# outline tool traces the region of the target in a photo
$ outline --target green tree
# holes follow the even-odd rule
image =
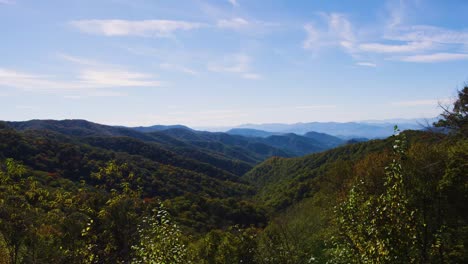
[[[21,195],[21,186],[15,182],[22,179],[26,173],[26,168],[21,164],[12,159],[8,159],[0,164],[0,233],[1,233],[9,255],[9,263],[15,264],[20,262],[22,256],[20,251],[30,233],[32,226],[33,215],[31,209],[31,208],[24,195]]]
[[[371,195],[363,191],[363,180],[351,189],[347,199],[337,209],[340,234],[334,239],[335,247],[332,253],[336,263],[418,263],[417,235],[416,224],[414,216],[415,211],[410,208],[406,192],[402,167],[402,161],[405,157],[406,141],[404,134],[398,135],[399,129],[395,127],[396,134],[393,147],[394,158],[387,168],[385,174],[384,192],[379,195]]]
[[[242,229],[237,226],[233,226],[224,231],[225,230],[212,230],[198,241],[192,245],[192,251],[194,263],[207,264],[216,264],[221,263],[225,264],[236,263],[244,263],[248,264],[252,263],[256,263],[255,258],[257,246],[257,229],[251,228]]]
[[[444,111],[441,115],[443,118],[434,124],[437,127],[443,127],[448,129],[456,133],[460,134],[464,137],[468,137],[468,86],[465,86],[462,90],[458,91],[458,98],[454,103],[452,109],[442,106],[443,111]]]
[[[135,256],[132,262],[134,263],[151,264],[167,264],[190,263],[188,259],[188,250],[183,240],[183,236],[178,226],[174,223],[172,221],[169,214],[161,204],[159,208],[154,210],[152,215],[143,217],[142,221],[138,227],[139,242],[132,246]]]

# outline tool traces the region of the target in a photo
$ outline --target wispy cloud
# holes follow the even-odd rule
[[[137,21],[113,19],[115,20],[81,20],[71,21],[70,24],[85,33],[98,35],[111,36],[128,36],[151,37],[169,37],[176,31],[185,31],[199,28],[204,25],[200,23],[183,21],[171,20],[135,20]]]
[[[77,75],[77,80],[81,83],[90,87],[94,86],[98,88],[103,87],[141,87],[160,86],[160,82],[155,80],[156,76],[153,74],[144,73],[131,71],[120,65],[111,64],[85,58],[69,55],[70,54],[59,53],[58,57],[64,60],[80,66],[79,72]]]
[[[393,28],[384,34],[385,39],[402,41],[413,42],[428,42],[444,44],[468,44],[468,31],[459,30],[461,31],[446,29],[446,28],[430,26],[426,25],[412,25],[408,26],[402,26]]]
[[[239,18],[227,19],[217,20],[217,27],[221,28],[234,29],[239,29],[244,28],[249,25],[249,22],[247,20],[237,17]]]
[[[13,4],[16,2],[13,0],[0,0],[0,4],[11,5],[9,4]]]
[[[239,74],[242,78],[249,79],[260,79],[261,77],[260,75],[251,71],[251,57],[245,54],[235,54],[227,56],[223,60],[209,63],[207,67],[209,71],[216,72],[234,73]]]
[[[306,32],[306,38],[303,43],[303,48],[306,49],[314,49],[320,46],[321,45],[319,41],[320,41],[320,34],[316,27],[313,24],[309,23],[303,26]]]
[[[426,50],[434,47],[433,42],[426,41],[424,42],[412,42],[401,45],[396,45],[376,43],[365,43],[359,45],[359,49],[363,51],[379,53],[400,53],[417,52]]]
[[[57,57],[63,60],[76,64],[84,66],[101,67],[116,67],[113,65],[109,64],[105,64],[101,62],[95,60],[91,60],[91,59],[74,56],[68,54],[62,53],[57,53]]]
[[[234,6],[238,6],[239,5],[237,1],[238,0],[228,0],[229,3]]]
[[[262,79],[262,76],[258,74],[252,73],[244,73],[243,75],[242,73],[242,78],[256,80]]]
[[[78,69],[70,72],[72,77],[64,77],[27,72],[10,69],[0,68],[0,86],[9,87],[25,90],[54,92],[61,91],[74,91],[90,93],[96,93],[96,90],[119,88],[146,87],[156,87],[161,86],[161,82],[157,80],[155,75],[151,74],[132,71],[118,65],[107,64],[87,59],[59,53],[58,57],[78,65]]]
[[[64,81],[56,80],[54,77],[50,76],[34,74],[16,71],[15,70],[5,69],[0,68],[0,86],[16,88],[29,90],[33,89],[48,90],[55,90],[64,88],[67,89],[79,89],[80,87],[75,83],[71,83]]]
[[[408,6],[408,2],[404,0],[399,0],[401,1],[387,1],[387,6],[388,18],[386,23],[386,27],[389,28],[393,28],[398,26],[404,23],[405,18],[406,19],[409,7]]]
[[[162,63],[159,65],[161,69],[176,71],[192,75],[197,75],[200,74],[196,71],[187,67],[173,64],[169,63]]]
[[[375,59],[375,54],[381,54],[387,56],[386,54],[403,54],[398,57],[382,58],[384,59],[399,60],[407,62],[438,62],[460,60],[465,60],[467,55],[468,39],[468,30],[456,30],[426,25],[407,25],[405,18],[411,5],[406,1],[399,1],[397,5],[390,6],[388,13],[388,19],[385,24],[365,25],[359,28],[351,22],[347,15],[339,13],[320,13],[315,21],[305,24],[304,29],[306,33],[306,37],[303,43],[303,48],[317,52],[320,48],[329,47],[341,48],[357,61]],[[371,66],[369,65],[360,65],[358,61],[356,64],[362,66]],[[374,32],[384,32],[378,35]]]
[[[133,72],[121,70],[109,70],[105,71],[99,70],[84,70],[80,72],[78,77],[78,81],[86,86],[99,88],[120,87],[156,87],[162,84],[158,81],[153,80],[154,76],[153,75],[136,72]]]
[[[306,32],[306,38],[303,43],[303,47],[306,49],[316,50],[321,47],[332,46],[337,46],[342,48],[348,52],[353,53],[355,48],[356,38],[352,24],[344,14],[336,13],[321,13],[320,16],[325,23],[325,27],[321,28],[317,27],[315,23],[308,23],[303,26]]]
[[[90,89],[110,88],[129,87],[156,87],[162,84],[158,81],[153,80],[151,75],[120,70],[98,71],[100,70],[82,70],[73,79],[65,79],[54,76],[23,72],[9,69],[0,69],[0,86],[9,87],[26,90],[53,91],[64,91]]]
[[[468,60],[468,54],[460,53],[435,53],[431,54],[415,55],[398,58],[396,59],[406,62],[428,63],[445,62],[449,61],[464,60]]]
[[[369,62],[357,62],[356,64],[357,66],[372,67],[377,67],[377,64]]]

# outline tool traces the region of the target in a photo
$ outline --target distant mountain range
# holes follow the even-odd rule
[[[155,144],[159,147],[185,157],[197,157],[201,162],[219,163],[230,172],[239,173],[243,172],[253,165],[271,156],[294,157],[322,151],[346,144],[365,141],[369,139],[380,138],[385,138],[393,134],[393,125],[398,124],[401,130],[423,130],[425,125],[430,124],[434,120],[390,120],[395,122],[384,122],[370,121],[341,123],[335,122],[319,122],[288,124],[275,123],[271,124],[247,124],[222,132],[198,131],[183,125],[157,125],[145,127],[134,127],[112,126],[98,124],[84,120],[32,120],[23,122],[5,122],[9,126],[18,130],[48,130],[69,136],[86,137],[127,137]],[[240,167],[231,160],[238,160],[245,164]],[[98,140],[92,143],[97,144]]]
[[[302,135],[312,131],[331,135],[345,140],[360,139],[368,139],[385,138],[393,134],[393,126],[398,125],[401,130],[424,130],[438,120],[439,117],[424,119],[425,118],[404,119],[367,120],[352,122],[319,122],[295,123],[291,124],[281,123],[249,124],[244,124],[233,127],[199,127],[198,130],[203,130],[221,132],[238,135],[253,137],[265,137],[273,135],[277,135],[291,133]]]
[[[195,159],[200,162],[212,164],[227,172],[240,175],[244,173],[254,165],[272,156],[293,157],[323,151],[347,143],[343,139],[322,133],[310,132],[300,135],[292,133],[272,133],[264,131],[248,129],[235,129],[226,133],[218,132],[197,131],[182,125],[167,126],[159,125],[147,127],[128,127],[103,125],[83,120],[32,120],[21,122],[5,122],[6,125],[20,131],[51,131],[66,136],[70,136],[97,147],[111,148],[115,151],[123,151],[122,146],[129,147],[139,146],[139,148],[147,148],[154,152],[169,151],[163,155],[177,155],[183,158]]]
[[[332,122],[314,122],[306,123],[284,124],[277,123],[267,124],[248,124],[240,125],[237,129],[250,129],[266,131],[272,133],[293,133],[303,135],[311,131],[329,134],[344,139],[363,138],[367,138],[371,139],[376,138],[385,138],[392,135],[394,125],[398,125],[401,130],[424,130],[427,125],[431,125],[433,121],[431,119],[427,121],[422,120],[419,122],[415,121],[411,122],[408,121],[404,122],[384,122],[380,123],[360,122],[348,122],[344,123]]]

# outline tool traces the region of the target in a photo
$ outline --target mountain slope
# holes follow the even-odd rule
[[[279,135],[270,136],[263,139],[262,142],[278,148],[283,149],[291,153],[291,156],[300,156],[316,152],[319,152],[331,148],[324,145],[329,143],[323,143],[315,139],[297,135],[292,133],[287,133],[289,134]]]
[[[235,135],[231,135],[224,133],[216,133],[200,131],[196,131],[181,129],[169,129],[164,131],[160,131],[159,133],[172,137],[203,150],[215,152],[225,156],[237,159],[253,164],[260,162],[271,156],[281,156],[286,157],[290,155],[285,151],[270,145],[264,143],[258,140]],[[155,135],[153,132],[151,135]]]
[[[71,136],[126,136],[144,140],[151,140],[151,138],[143,133],[141,133],[129,128],[103,125],[84,120],[74,119],[72,120],[34,120],[19,122],[4,122],[10,127],[20,131],[31,130],[48,130]]]
[[[312,131],[305,134],[304,133],[304,137],[310,138],[322,143],[323,144],[328,147],[331,148],[341,145],[345,143],[345,141],[337,137],[325,133],[321,133]]]
[[[340,139],[329,135],[311,132],[308,137],[297,135],[292,133],[277,135],[272,135],[265,137],[248,137],[236,135],[231,135],[227,133],[215,132],[192,131],[181,129],[170,129],[161,132],[204,149],[214,149],[219,152],[225,153],[229,156],[244,160],[247,153],[249,157],[254,157],[257,162],[272,156],[290,157],[303,155],[321,151],[335,147],[344,142]]]
[[[316,178],[327,174],[331,170],[347,168],[347,163],[352,163],[367,156],[372,153],[390,151],[392,143],[392,137],[384,140],[374,140],[347,145],[343,146],[323,152],[295,158],[287,158],[273,157],[256,166],[242,178],[255,186],[258,191],[257,197],[260,202],[276,210],[284,209],[308,196],[314,189],[314,182]],[[429,133],[417,131],[406,131],[405,133],[412,142],[437,140],[437,137]]]
[[[246,172],[253,165],[271,156],[288,156],[289,154],[277,148],[258,142],[252,142],[247,138],[240,136],[234,136],[223,133],[212,133],[192,130],[185,127],[165,127],[161,130],[153,132],[143,133],[131,128],[110,126],[98,124],[82,120],[32,120],[23,122],[5,122],[9,126],[20,131],[43,130],[53,131],[64,135],[83,138],[92,136],[103,137],[128,137],[149,142],[158,143],[160,148],[164,148],[168,151],[172,151],[187,158],[198,158],[202,161],[217,164],[224,164],[222,168],[240,175]]]
[[[167,152],[175,153],[188,159],[198,159],[200,162],[213,164],[223,170],[239,175],[241,175],[250,169],[252,165],[264,159],[256,158],[245,156],[242,160],[235,157],[213,151],[201,151],[201,149],[171,136],[160,132],[146,133],[139,132],[129,128],[103,125],[90,122],[83,120],[33,120],[22,122],[5,122],[6,125],[20,131],[43,131],[49,131],[82,140],[89,137],[100,137],[104,141],[108,140],[113,137],[126,137],[141,140],[151,145],[151,148],[156,148],[163,149]],[[89,141],[89,143],[98,144],[98,140]],[[189,131],[191,130],[177,128],[182,131]],[[124,141],[124,139],[119,140]]]
[[[244,174],[254,165],[272,156],[288,157],[299,156],[322,151],[341,145],[343,141],[330,135],[314,132],[310,132],[304,136],[293,134],[270,135],[266,137],[249,137],[218,132],[196,131],[183,126],[156,126],[144,128],[131,128],[102,125],[82,120],[33,120],[22,122],[6,122],[9,126],[20,131],[53,131],[66,136],[78,137],[82,139],[87,138],[89,144],[103,147],[97,139],[91,140],[90,137],[100,137],[102,142],[109,142],[109,137],[128,137],[146,142],[151,149],[159,148],[179,155],[187,159],[192,159],[211,164],[222,170],[238,175]],[[126,145],[132,144],[128,139]],[[153,132],[140,132],[140,130]],[[122,143],[125,139],[119,139]],[[257,133],[263,132],[253,131]]]
[[[244,128],[235,128],[231,129],[226,132],[227,134],[244,136],[249,137],[262,137],[262,138],[270,136],[277,134],[277,133],[270,132],[261,130]]]
[[[56,179],[66,179],[78,185],[95,186],[108,192],[124,188],[122,184],[127,184],[128,188],[139,191],[141,198],[166,201],[168,208],[189,230],[200,232],[214,228],[221,228],[231,225],[244,223],[248,225],[265,221],[265,217],[262,212],[252,208],[247,199],[254,194],[254,189],[236,175],[211,164],[188,158],[166,150],[153,143],[132,138],[111,136],[105,137],[84,137],[68,136],[49,130],[34,130],[18,131],[0,124],[0,161],[11,158],[26,165],[34,171],[49,178]],[[110,178],[107,184],[92,176],[112,162],[129,169],[132,175],[125,178]],[[236,218],[228,217],[232,214],[236,214]]]

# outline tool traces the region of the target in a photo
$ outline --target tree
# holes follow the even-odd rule
[[[257,248],[257,236],[258,230],[252,227],[243,229],[239,228],[239,226],[233,226],[223,230],[212,230],[196,242],[191,245],[191,252],[193,263],[206,264],[229,263],[243,263],[250,264],[257,263],[255,260],[255,256]]]
[[[402,166],[402,161],[405,157],[406,139],[404,135],[398,135],[399,131],[395,125],[395,138],[393,147],[394,157],[392,161],[385,169],[384,193],[375,195],[364,192],[363,180],[352,188],[346,200],[337,209],[340,232],[334,241],[335,245],[332,254],[336,263],[414,263],[418,262],[417,235],[416,223],[414,217],[415,211],[410,209],[405,187]]]
[[[441,127],[449,129],[452,132],[459,133],[464,137],[468,137],[468,86],[465,86],[462,90],[458,91],[458,99],[454,102],[452,110],[447,107],[442,107],[443,111],[444,111],[441,115],[442,119],[433,124],[437,127]]]
[[[23,178],[26,172],[26,169],[22,164],[18,163],[11,159],[7,159],[2,165],[0,162],[0,232],[4,240],[9,256],[9,263],[19,263],[21,260],[21,254],[20,250],[25,241],[28,237],[32,226],[31,219],[32,212],[29,204],[24,196],[19,194],[21,191],[21,187],[15,182]]]
[[[132,246],[135,256],[132,263],[157,264],[168,264],[191,263],[188,259],[188,251],[186,246],[183,241],[183,236],[178,226],[172,222],[169,214],[161,204],[159,209],[153,210],[153,215],[149,216],[143,217],[142,223],[138,226],[139,242]]]

